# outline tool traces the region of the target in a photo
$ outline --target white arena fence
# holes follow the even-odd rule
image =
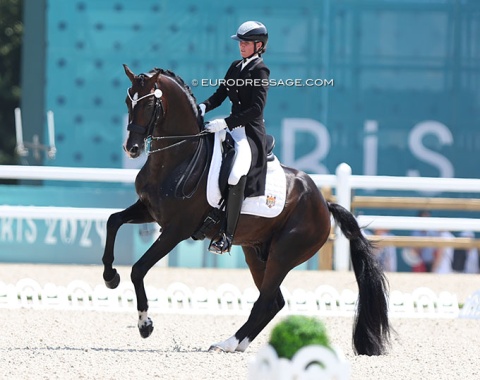
[[[28,180],[72,181],[81,182],[125,183],[134,183],[138,170],[134,169],[94,168],[39,166],[28,166],[0,165],[0,178],[5,179]],[[61,220],[82,220],[87,219],[91,220],[106,221],[112,213],[120,211],[122,209],[108,208],[59,207],[19,206],[0,205],[0,215],[8,217],[39,219],[51,218]]]
[[[375,176],[352,175],[350,166],[342,162],[337,168],[335,175],[310,175],[318,187],[329,187],[335,189],[337,202],[346,208],[351,209],[351,192],[357,189],[372,190],[394,190],[434,192],[480,193],[480,179],[438,178],[413,177]],[[65,181],[134,183],[138,169],[82,168],[46,166],[24,166],[0,165],[0,179]],[[361,226],[372,228],[384,228],[396,230],[428,229],[433,230],[439,230],[462,231],[466,230],[480,233],[480,220],[472,218],[429,218],[373,215],[362,215],[357,218]],[[87,218],[102,221],[106,221],[110,215],[120,209],[106,208],[43,207],[0,205],[0,215],[7,217],[27,217],[36,219],[53,218],[61,220],[82,220]],[[337,237],[334,246],[334,270],[349,270],[349,257],[348,240],[340,233],[336,233]]]
[[[135,295],[132,283],[123,283],[115,290],[108,289],[102,284],[93,288],[82,280],[73,281],[65,287],[48,284],[42,287],[33,279],[23,279],[14,284],[0,283],[0,308],[45,308],[120,311],[135,310]],[[258,291],[252,287],[242,291],[230,284],[224,284],[215,289],[196,288],[192,289],[181,283],[173,283],[166,290],[147,286],[147,294],[151,310],[164,313],[248,314],[258,295]],[[338,203],[350,210],[352,189],[375,190],[397,190],[439,192],[480,193],[480,180],[474,179],[398,177],[384,176],[364,176],[352,175],[348,164],[340,164],[335,175],[311,175],[317,186],[335,188]],[[472,294],[461,309],[455,295],[448,292],[435,293],[430,289],[422,287],[415,290],[410,294],[392,290],[389,300],[390,316],[411,317],[454,318],[459,317],[480,319],[480,291]],[[12,166],[0,165],[0,178],[6,179],[130,183],[134,183],[138,169],[118,169]],[[299,314],[353,316],[357,294],[349,290],[338,291],[329,285],[323,285],[312,291],[297,289],[292,292],[282,287],[287,304],[282,313]],[[423,229],[444,230],[446,225],[451,232],[466,230],[480,232],[480,221],[472,218],[432,218],[362,215],[357,218],[360,224],[375,228],[380,227],[399,230]],[[38,219],[53,218],[64,220],[74,220],[91,219],[103,221],[119,209],[104,208],[49,207],[0,205],[0,215],[7,217],[26,217]],[[338,270],[349,270],[348,242],[341,234],[336,234],[334,268]]]
[[[66,286],[57,286],[49,282],[42,287],[34,280],[26,278],[20,280],[15,284],[7,284],[0,282],[0,308],[18,308],[104,311],[113,312],[136,311],[134,287],[131,282],[122,282],[117,289],[108,289],[103,284],[92,287],[86,282],[79,280],[72,281]],[[223,284],[214,289],[199,287],[192,289],[180,282],[174,282],[166,288],[157,288],[147,285],[146,290],[150,311],[161,313],[190,314],[209,314],[248,315],[258,296],[258,289],[249,287],[242,291],[232,284]],[[480,319],[479,293],[471,297],[477,297],[470,305],[468,300],[464,308],[460,310],[457,298],[454,294],[447,292],[436,293],[425,287],[421,287],[408,294],[398,291],[391,292],[389,300],[389,312],[391,317],[410,318],[452,318],[463,317]],[[311,291],[296,289],[291,292],[282,285],[282,291],[287,305],[280,313],[285,314],[352,317],[356,306],[357,293],[348,289],[340,291],[329,285],[322,285]]]

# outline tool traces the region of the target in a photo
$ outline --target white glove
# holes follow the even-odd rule
[[[207,132],[214,133],[222,130],[227,128],[227,125],[224,119],[215,119],[211,121],[210,121],[205,124],[205,129]]]
[[[205,115],[206,107],[207,106],[203,103],[199,104],[200,113],[202,117]]]

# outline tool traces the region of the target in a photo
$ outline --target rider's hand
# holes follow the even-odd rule
[[[200,113],[202,117],[205,115],[206,107],[207,106],[203,103],[199,104]]]
[[[215,119],[211,121],[210,121],[205,124],[205,129],[207,132],[214,133],[227,128],[227,125],[224,119]]]

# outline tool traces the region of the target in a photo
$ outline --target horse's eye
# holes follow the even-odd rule
[[[149,105],[151,104],[144,106],[143,113],[144,117],[147,119],[151,117],[154,110],[153,105]]]

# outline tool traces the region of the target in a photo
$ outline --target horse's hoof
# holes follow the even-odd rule
[[[152,334],[153,330],[154,329],[153,324],[147,324],[140,327],[139,326],[139,331],[142,338],[147,338]]]
[[[225,350],[218,346],[214,345],[212,345],[208,350],[208,352],[222,353],[226,352]]]
[[[110,280],[105,280],[105,284],[107,288],[112,289],[113,289],[117,288],[120,282],[120,277],[117,271],[114,268],[115,275],[114,273],[114,277]]]

